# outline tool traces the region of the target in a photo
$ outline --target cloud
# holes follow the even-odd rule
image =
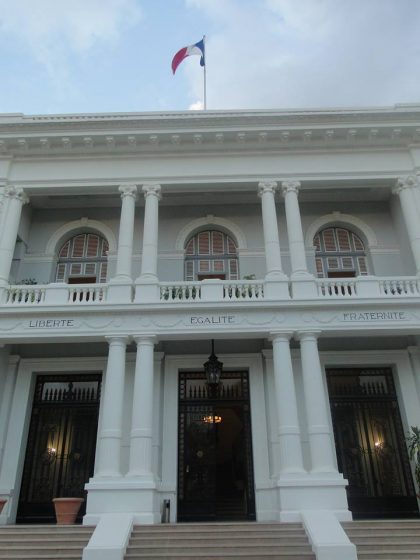
[[[23,0],[13,3],[8,0],[0,0],[0,29],[3,36],[7,35],[24,47],[28,48],[35,59],[46,67],[51,75],[59,73],[68,56],[75,54],[79,55],[88,51],[97,43],[114,41],[118,39],[124,30],[138,22],[141,16],[140,9],[136,0]]]
[[[420,101],[420,90],[415,75],[420,65],[420,43],[418,32],[420,24],[420,3],[416,0],[340,0],[204,0],[185,0],[187,8],[206,16],[210,30],[207,39],[207,88],[208,108],[213,109],[377,105]],[[200,98],[202,87],[202,73],[191,65],[186,69],[192,99]]]

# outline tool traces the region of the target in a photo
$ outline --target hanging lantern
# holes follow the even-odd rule
[[[220,379],[222,373],[223,363],[219,361],[217,357],[214,352],[214,340],[212,340],[212,351],[207,362],[205,362],[203,366],[205,371],[207,382],[210,388],[215,388],[219,385]]]

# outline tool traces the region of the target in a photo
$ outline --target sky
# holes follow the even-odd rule
[[[171,58],[181,48],[195,43],[206,36],[207,110],[374,106],[392,105],[396,103],[420,103],[420,0],[16,0],[0,0],[0,113],[39,114],[202,110],[203,106],[203,72],[197,55],[183,60],[174,77],[171,70]]]

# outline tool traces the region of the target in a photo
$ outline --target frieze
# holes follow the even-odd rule
[[[236,315],[194,315],[189,317],[189,320],[187,320],[187,323],[192,326],[223,326],[237,324],[238,322]]]
[[[342,314],[342,322],[375,322],[382,321],[386,322],[395,321],[406,321],[410,320],[405,311],[377,311],[373,312],[346,312]]]
[[[27,327],[30,329],[52,329],[73,328],[76,326],[74,319],[32,319],[28,321]]]

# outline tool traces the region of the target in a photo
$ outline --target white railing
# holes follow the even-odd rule
[[[174,282],[170,283],[162,282],[160,285],[160,301],[173,303],[178,302],[197,301],[201,301],[201,294],[202,282]]]
[[[107,286],[102,284],[92,284],[88,285],[72,285],[68,286],[68,298],[67,302],[77,304],[95,304],[100,303],[105,301],[106,299]]]
[[[11,285],[8,289],[6,293],[6,299],[5,303],[9,305],[36,305],[44,303],[47,286],[29,285]]]
[[[264,283],[261,281],[239,281],[233,282],[227,281],[229,282],[223,282],[223,300],[238,301],[245,301],[262,300],[264,297]]]
[[[400,278],[380,278],[379,283],[380,295],[385,297],[392,296],[397,296],[401,297],[410,296],[420,296],[420,279],[416,277],[402,277]]]
[[[357,296],[357,281],[354,279],[317,279],[318,296],[324,298],[334,298],[353,297]]]
[[[205,280],[190,282],[160,282],[159,287],[159,302],[164,303],[211,302],[264,301],[264,280],[239,281]],[[314,298],[313,291],[309,298],[329,299],[357,298],[362,299],[381,298],[407,298],[420,296],[420,277],[359,277],[358,278],[322,279],[316,279],[316,294]],[[12,285],[0,290],[0,301],[3,305],[14,306],[63,305],[98,304],[107,302],[108,284],[87,284],[69,285],[64,283],[45,285]],[[295,299],[301,298],[298,291]],[[292,288],[298,282],[293,281]]]

